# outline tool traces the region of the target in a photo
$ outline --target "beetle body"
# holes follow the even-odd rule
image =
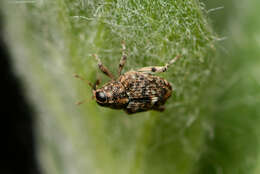
[[[97,89],[97,86],[100,84],[98,79],[95,84],[88,83],[92,88],[93,98],[95,98],[97,103],[101,106],[107,107],[115,109],[123,109],[126,113],[131,114],[150,110],[163,111],[164,107],[163,106],[172,93],[172,88],[169,82],[162,78],[153,74],[156,73],[165,72],[171,64],[173,64],[179,57],[178,55],[164,66],[156,66],[144,67],[135,71],[134,70],[121,74],[121,72],[126,61],[125,45],[123,41],[122,46],[123,50],[121,59],[119,64],[118,71],[118,78],[114,78],[113,74],[102,63],[98,56],[94,55],[98,62],[98,66],[101,71],[106,75],[111,78],[111,81],[105,84],[101,88]],[[75,75],[80,79],[84,80],[81,76]],[[78,103],[81,104],[82,102]]]
[[[129,114],[150,110],[164,111],[163,106],[167,99],[171,96],[172,88],[169,82],[162,78],[151,74],[134,71],[130,71],[120,76],[117,80],[105,84],[102,88],[96,90],[94,93],[96,100],[99,105],[109,107],[115,109],[122,109]]]

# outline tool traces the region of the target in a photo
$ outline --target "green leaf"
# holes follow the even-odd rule
[[[222,70],[219,74],[216,85],[213,89],[215,92],[214,106],[215,108],[212,113],[212,136],[207,137],[207,145],[202,154],[197,173],[200,174],[216,174],[220,173],[227,174],[255,174],[259,173],[259,142],[260,104],[259,96],[260,92],[259,69],[260,63],[259,59],[260,55],[259,51],[260,47],[259,40],[260,33],[259,8],[260,4],[258,0],[240,2],[234,1],[224,1],[215,1],[208,2],[209,8],[224,7],[223,11],[216,11],[210,15],[214,21],[214,25],[221,35],[226,38],[219,46],[220,50],[217,58],[223,66]]]
[[[205,135],[211,125],[208,118],[212,101],[209,88],[216,70],[215,61],[215,49],[214,44],[216,37],[209,26],[205,14],[204,5],[200,2],[192,0],[177,0],[173,1],[155,0],[124,0],[120,1],[112,0],[108,1],[64,0],[22,1],[2,2],[2,8],[5,18],[6,37],[12,51],[14,66],[17,75],[23,79],[26,91],[32,103],[37,109],[37,132],[38,156],[43,170],[47,173],[85,173],[110,174],[121,173],[138,174],[169,173],[188,174],[194,170],[205,145]],[[121,55],[121,48],[120,44],[123,39],[127,44],[128,59],[124,72],[146,66],[165,64],[178,54],[182,57],[165,73],[159,75],[171,82],[174,90],[173,95],[166,103],[166,111],[161,113],[151,111],[128,116],[122,111],[99,107],[91,98],[92,92],[86,83],[73,78],[75,73],[85,77],[92,82],[101,77],[103,83],[110,81],[98,69],[92,54],[97,53],[103,62],[115,75]],[[75,105],[77,100],[88,99],[85,103],[80,106]]]

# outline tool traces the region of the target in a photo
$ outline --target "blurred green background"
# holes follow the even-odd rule
[[[35,127],[39,163],[43,173],[76,173],[107,174],[111,173],[142,174],[174,173],[183,174],[189,173],[222,174],[259,173],[259,149],[260,83],[259,73],[260,40],[259,1],[214,1],[176,0],[172,1],[154,0],[127,0],[123,1],[105,0],[94,1],[88,0],[75,0],[7,1],[3,0],[0,4],[4,19],[6,37],[12,56],[13,67],[17,75],[23,80],[28,98],[37,111],[37,123]],[[166,111],[162,113],[151,111],[128,116],[122,111],[99,107],[91,98],[91,91],[87,85],[73,77],[74,72],[83,76],[92,81],[101,76],[103,84],[109,80],[98,71],[96,63],[90,54],[97,53],[105,64],[115,73],[120,58],[121,50],[120,43],[122,39],[126,41],[129,58],[124,71],[151,65],[163,65],[178,53],[183,57],[165,73],[160,75],[172,83],[174,94],[166,104]],[[80,106],[74,105],[77,101],[85,98],[89,101]]]

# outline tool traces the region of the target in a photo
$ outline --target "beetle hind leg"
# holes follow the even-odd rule
[[[164,106],[161,106],[153,108],[153,110],[157,111],[162,112],[166,109],[165,108]]]
[[[151,73],[158,73],[167,71],[167,70],[170,66],[171,65],[176,62],[176,60],[181,56],[176,56],[175,58],[170,61],[164,66],[154,66],[144,67],[137,70],[138,72]]]
[[[119,63],[118,72],[118,76],[122,75],[121,74],[121,72],[126,62],[127,58],[126,49],[125,43],[126,42],[122,41],[122,55],[121,59]]]

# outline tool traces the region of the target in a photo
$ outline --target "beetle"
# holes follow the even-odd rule
[[[112,80],[104,84],[101,88],[97,88],[100,83],[100,80],[96,80],[95,84],[87,83],[92,87],[92,91],[93,97],[96,101],[98,105],[115,109],[122,109],[128,114],[132,114],[149,110],[164,111],[164,106],[163,106],[172,93],[172,88],[169,82],[161,77],[154,75],[156,73],[164,72],[181,56],[177,56],[169,62],[164,66],[154,66],[144,67],[135,71],[133,70],[127,72],[123,74],[121,74],[123,68],[127,60],[126,47],[124,42],[122,42],[122,56],[118,68],[118,76],[116,79],[114,76],[108,69],[106,66],[104,66],[99,58],[96,54],[93,55],[98,63],[98,68],[106,75]],[[78,75],[75,75],[75,77],[86,80]],[[83,103],[82,101],[77,104]]]

